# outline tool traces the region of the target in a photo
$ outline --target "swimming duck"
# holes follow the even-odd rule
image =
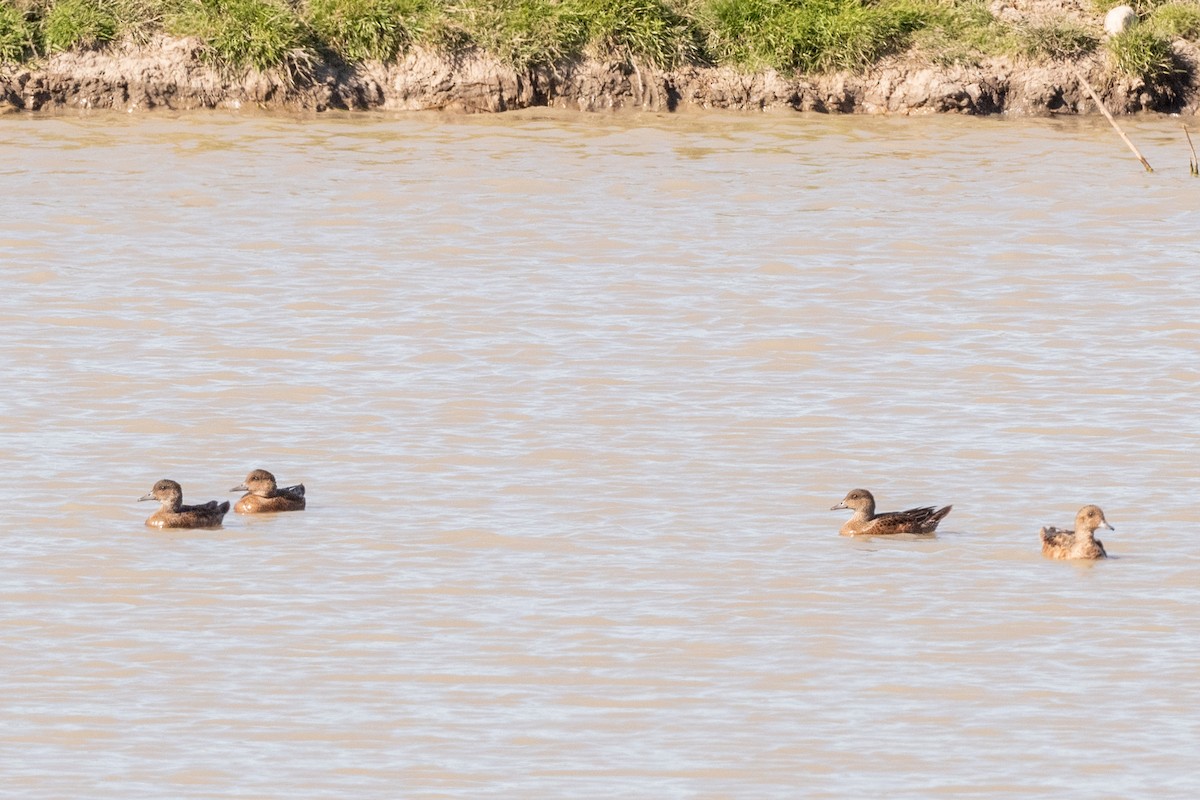
[[[267,470],[257,469],[249,473],[243,484],[233,488],[231,492],[248,492],[234,505],[235,511],[242,514],[263,513],[302,510],[306,505],[304,484],[287,487],[277,487],[275,477]]]
[[[1080,509],[1076,516],[1073,531],[1049,526],[1041,527],[1040,534],[1043,555],[1055,559],[1094,559],[1107,558],[1107,554],[1101,542],[1093,537],[1095,532],[1099,527],[1115,530],[1106,520],[1103,512],[1097,505],[1086,505]]]
[[[840,528],[840,535],[847,536],[868,535],[923,534],[934,533],[939,522],[952,510],[949,505],[935,511],[934,507],[920,507],[898,512],[875,514],[875,500],[872,494],[864,489],[854,489],[849,492],[841,502],[833,506],[830,510],[853,509],[856,513]]]
[[[214,500],[201,505],[187,506],[182,504],[182,490],[180,484],[172,480],[164,479],[155,483],[150,492],[138,501],[157,500],[162,504],[160,509],[150,516],[146,521],[147,526],[161,529],[172,528],[214,528],[220,526],[224,515],[228,512],[230,505],[228,501],[219,502]]]

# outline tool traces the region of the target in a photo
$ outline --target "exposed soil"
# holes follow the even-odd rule
[[[666,72],[639,65],[586,61],[553,70],[517,72],[479,52],[454,56],[413,49],[396,63],[353,66],[318,64],[296,80],[282,74],[248,74],[239,78],[225,76],[203,62],[197,41],[164,37],[145,46],[124,45],[101,51],[57,54],[35,65],[0,67],[0,110],[58,112],[74,109],[175,110],[246,107],[318,111],[331,109],[442,110],[475,113],[544,106],[584,110],[791,109],[816,112],[910,114],[943,113],[1031,115],[1097,113],[1076,75],[1077,68],[1103,97],[1111,112],[1122,114],[1150,111],[1196,114],[1200,108],[1200,50],[1185,41],[1174,45],[1189,73],[1174,84],[1153,86],[1113,72],[1100,54],[1080,63],[1025,63],[998,57],[977,66],[936,66],[911,55],[886,61],[865,72],[791,78],[772,72],[748,75],[725,68],[688,67]],[[996,14],[1023,14],[1014,0],[997,0]]]

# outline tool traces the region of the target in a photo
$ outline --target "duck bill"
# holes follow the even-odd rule
[[[1107,529],[1111,531],[1115,531],[1115,528],[1109,524],[1106,520],[1102,520],[1102,526]]]
[[[139,502],[143,501],[147,501],[156,499],[152,492],[138,498]]]
[[[246,485],[243,484],[238,486],[234,487],[229,490],[231,492],[248,492],[249,490]]]
[[[848,508],[843,501],[831,507],[830,510],[837,510],[844,509]]]

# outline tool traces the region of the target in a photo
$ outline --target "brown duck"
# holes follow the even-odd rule
[[[952,509],[949,505],[937,510],[933,507],[920,507],[898,512],[875,514],[875,500],[870,491],[863,489],[854,489],[849,492],[841,502],[833,506],[830,510],[851,509],[856,513],[839,529],[842,536],[912,534],[929,534],[935,531],[939,523]]]
[[[1095,539],[1094,534],[1098,528],[1103,527],[1110,530],[1114,530],[1106,520],[1103,512],[1097,505],[1085,505],[1076,515],[1073,531],[1050,526],[1041,527],[1040,534],[1043,556],[1055,559],[1094,559],[1107,558],[1107,554],[1101,541]]]
[[[272,473],[261,469],[256,469],[249,473],[243,484],[231,489],[230,492],[247,492],[234,506],[235,511],[242,514],[267,513],[302,510],[306,507],[305,488],[303,484],[287,487],[277,487],[276,480]]]
[[[189,506],[182,504],[182,490],[180,484],[172,480],[164,479],[155,483],[150,492],[138,501],[157,500],[162,504],[160,509],[150,516],[146,521],[147,526],[161,529],[174,528],[212,528],[219,527],[230,506],[228,501],[219,502],[214,500],[201,505]]]

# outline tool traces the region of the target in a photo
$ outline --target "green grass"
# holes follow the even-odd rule
[[[664,0],[463,0],[458,5],[441,7],[445,14],[442,30],[458,30],[463,44],[478,46],[517,68],[549,66],[589,54],[670,68],[684,62],[703,61],[702,36],[696,22]]]
[[[390,61],[406,48],[421,32],[431,11],[430,3],[425,0],[310,0],[307,9],[307,22],[316,39],[325,50],[348,62],[379,61]]]
[[[1111,9],[1120,5],[1130,5],[1134,10],[1140,24],[1149,24],[1162,34],[1192,39],[1200,35],[1200,24],[1196,23],[1200,15],[1200,3],[1195,0],[1092,0],[1093,9],[1102,15]]]
[[[166,17],[165,26],[168,33],[196,37],[205,43],[207,55],[213,63],[225,70],[238,70],[250,67],[261,71],[272,70],[287,66],[289,61],[302,60],[310,45],[309,33],[292,7],[281,0],[188,0],[175,8]]]
[[[226,70],[274,70],[297,75],[316,58],[353,63],[393,60],[417,43],[450,52],[483,51],[517,69],[553,68],[587,56],[669,68],[685,64],[717,64],[749,72],[770,68],[787,75],[861,69],[888,55],[910,50],[937,64],[970,64],[998,54],[1037,59],[1076,59],[1097,49],[1101,34],[1065,20],[1016,27],[998,20],[988,11],[988,0],[0,0],[0,60],[21,61],[64,50],[101,47],[128,37],[143,41],[158,32],[199,38],[209,61]],[[1117,69],[1153,80],[1171,79],[1180,69],[1168,43],[1175,38],[1200,38],[1200,0],[1137,0],[1142,23],[1105,43]],[[1097,11],[1106,11],[1117,0],[1095,0]]]
[[[1,3],[0,8],[0,62],[17,62],[24,59],[35,51],[35,28],[29,24],[25,11],[7,3]]]
[[[1167,37],[1174,39],[1179,38],[1195,40],[1200,36],[1200,3],[1192,2],[1174,2],[1157,7],[1146,24],[1154,30]]]
[[[1144,19],[1160,6],[1172,0],[1092,0],[1092,7],[1099,14],[1103,16],[1110,10],[1121,5],[1128,5],[1132,7],[1139,20]]]
[[[869,4],[855,0],[711,0],[707,6],[709,29],[708,45],[716,61],[749,70],[771,68],[781,72],[823,72],[832,70],[861,68],[883,56],[903,49],[909,44],[913,33],[929,24],[935,15],[929,8],[918,3],[899,0]]]
[[[1057,20],[1052,22],[1026,26],[1016,29],[1014,38],[1017,52],[1031,58],[1062,60],[1077,59],[1096,50],[1100,42],[1100,37],[1096,33],[1069,20]]]
[[[940,65],[977,64],[983,57],[1016,52],[1012,45],[1013,33],[1011,27],[1001,23],[990,13],[984,0],[962,0],[952,3],[941,3],[934,1],[926,6],[927,24],[913,34],[913,45],[923,56]]]
[[[702,60],[702,35],[696,22],[661,0],[592,0],[592,2],[579,2],[581,13],[588,21],[587,25],[589,46],[595,55],[621,54],[629,61],[638,61],[668,68],[684,63]]]
[[[587,21],[573,3],[549,3],[542,0],[485,0],[481,2],[466,2],[450,11],[448,27],[461,29],[467,42],[477,45],[511,66],[522,68],[550,65],[562,60],[580,55],[588,40]]]
[[[41,22],[41,37],[45,50],[50,53],[76,49],[92,49],[110,42],[116,38],[120,25],[114,11],[113,4],[102,0],[58,0],[48,10]]]
[[[1139,77],[1151,84],[1174,81],[1186,74],[1186,69],[1174,52],[1171,42],[1180,38],[1195,41],[1200,35],[1200,3],[1195,0],[1137,0],[1129,2],[1140,20],[1128,30],[1107,40],[1105,46],[1117,71],[1125,74]],[[1121,3],[1094,0],[1095,8],[1102,13]]]
[[[1107,47],[1118,70],[1126,74],[1140,77],[1148,83],[1156,83],[1173,80],[1184,74],[1184,69],[1179,63],[1171,46],[1171,40],[1158,32],[1150,25],[1140,24],[1108,40]]]

